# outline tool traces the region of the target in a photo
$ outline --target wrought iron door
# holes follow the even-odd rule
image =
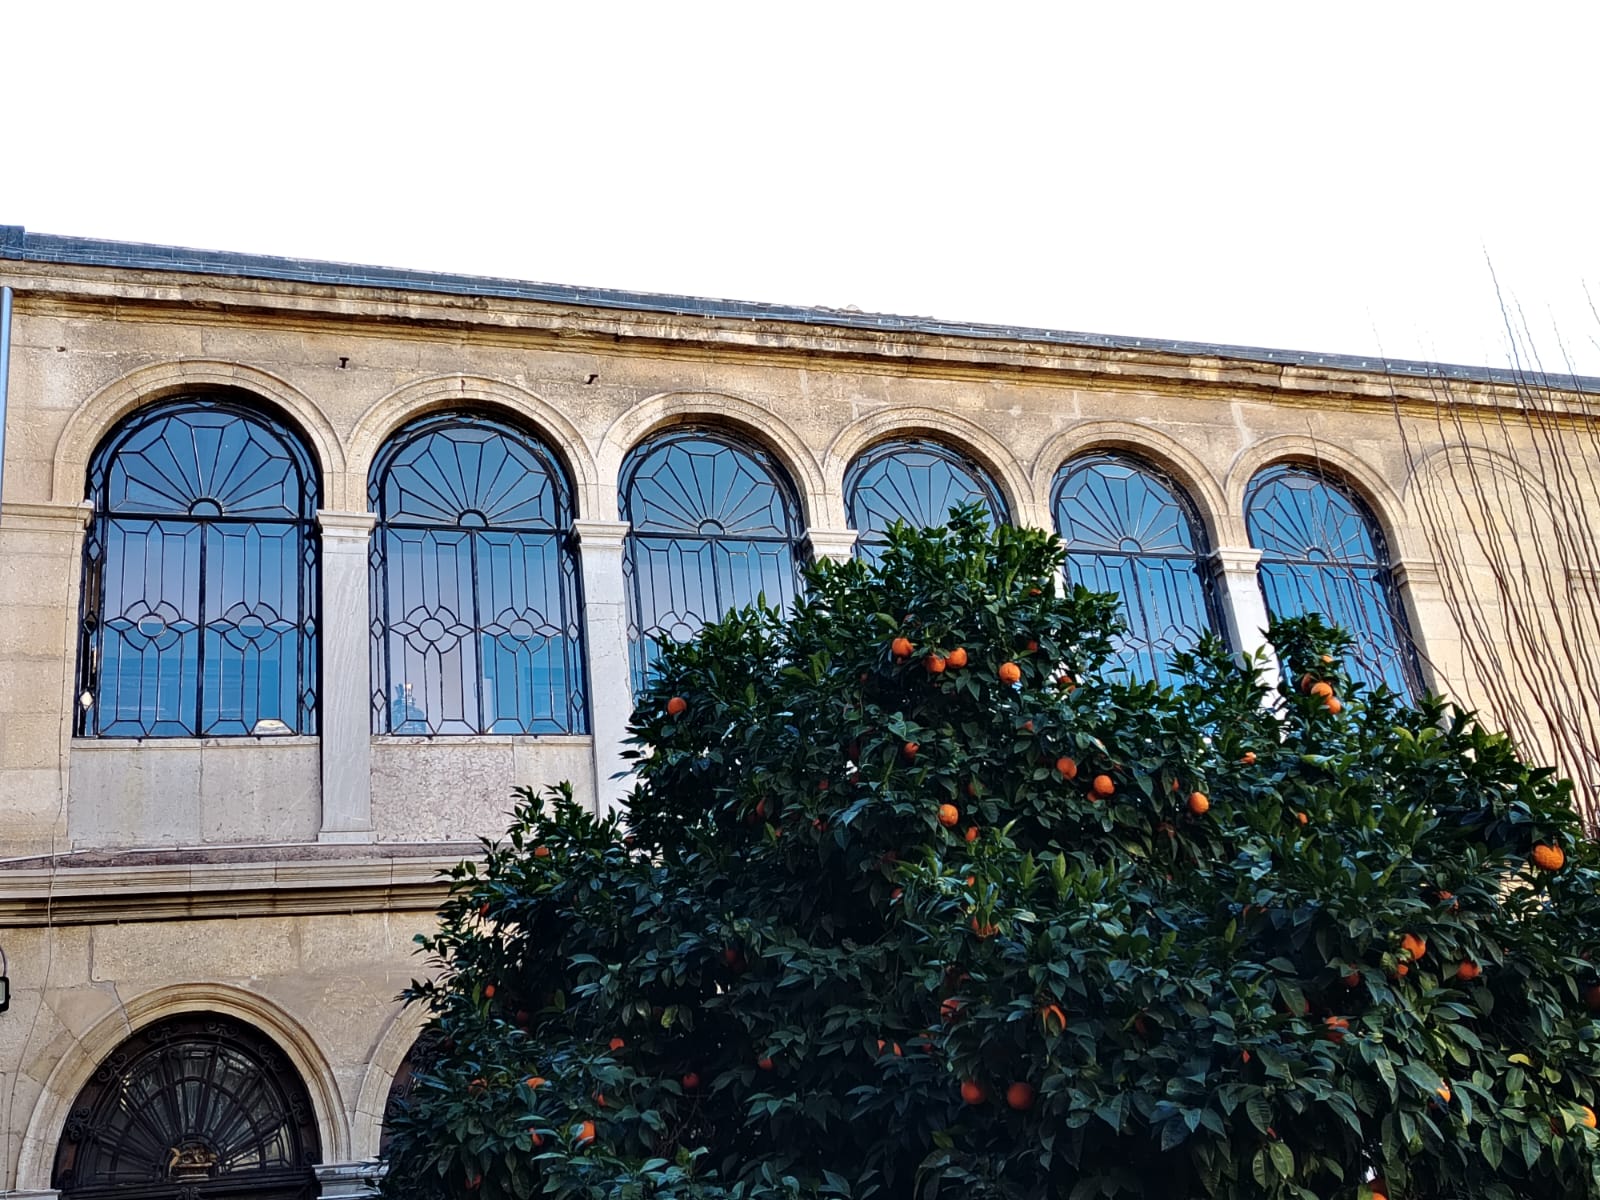
[[[1093,591],[1115,593],[1119,598],[1119,613],[1128,628],[1115,640],[1112,666],[1128,671],[1137,680],[1171,683],[1173,654],[1191,647],[1202,633],[1219,628],[1217,604],[1207,564],[1203,528],[1183,488],[1149,465],[1121,455],[1092,454],[1069,461],[1059,472],[1052,493],[1057,530],[1066,543],[1068,579]]]
[[[1004,523],[1010,519],[998,486],[980,466],[951,448],[926,440],[899,440],[874,445],[852,462],[843,481],[849,524],[859,532],[854,554],[870,562],[881,554],[887,529],[897,520],[916,528],[944,526],[950,510],[960,504],[979,503],[987,508],[991,522]]]
[[[1338,482],[1305,465],[1281,464],[1256,474],[1246,493],[1246,521],[1251,544],[1262,551],[1259,576],[1268,612],[1276,618],[1317,612],[1352,635],[1354,642],[1350,674],[1369,685],[1381,683],[1406,696],[1420,691],[1420,676],[1415,651],[1391,571],[1387,549],[1376,520],[1354,493]]]
[[[56,1156],[52,1184],[69,1200],[205,1200],[244,1196],[256,1200],[311,1200],[318,1193],[312,1167],[321,1157],[314,1112],[305,1086],[275,1042],[238,1022],[209,1013],[164,1020],[135,1034],[102,1064],[71,1109]]]

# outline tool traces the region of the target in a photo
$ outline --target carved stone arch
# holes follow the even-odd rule
[[[53,503],[75,503],[82,498],[89,461],[106,434],[123,418],[142,406],[175,395],[225,388],[241,390],[277,410],[291,428],[303,438],[319,472],[319,494],[323,508],[337,508],[346,503],[340,492],[345,471],[345,450],[339,436],[319,407],[306,395],[280,377],[243,364],[221,360],[178,359],[135,369],[97,391],[73,412],[56,443],[52,490]]]
[[[928,407],[889,407],[857,419],[838,433],[823,455],[823,471],[829,495],[838,495],[843,505],[843,480],[852,462],[866,450],[879,443],[904,438],[927,437],[969,457],[993,479],[1007,505],[1012,521],[1023,526],[1038,524],[1032,487],[1025,468],[1005,444],[980,426],[956,415]]]
[[[618,418],[604,434],[596,454],[596,463],[609,495],[601,497],[610,514],[598,519],[616,519],[619,510],[617,491],[622,463],[628,452],[661,430],[684,424],[704,424],[722,427],[752,440],[756,446],[772,454],[798,495],[801,519],[806,527],[843,528],[842,501],[838,492],[829,493],[815,453],[780,415],[749,400],[722,393],[700,392],[674,392],[653,395]]]
[[[365,511],[370,469],[382,444],[398,429],[416,417],[446,409],[465,406],[500,410],[526,425],[550,447],[567,472],[573,489],[574,507],[578,519],[614,519],[596,511],[602,494],[594,456],[581,432],[557,407],[525,388],[505,380],[482,376],[451,374],[419,380],[400,387],[374,402],[358,419],[349,439],[349,460],[353,491],[352,507]]]
[[[430,1015],[426,1007],[420,1004],[406,1004],[395,1013],[380,1036],[375,1050],[363,1076],[351,1126],[352,1159],[359,1161],[379,1156],[386,1108],[391,1086]]]
[[[1503,476],[1511,481],[1528,503],[1537,507],[1547,519],[1552,515],[1552,507],[1543,485],[1536,475],[1507,453],[1477,444],[1458,443],[1434,447],[1413,462],[1405,485],[1404,496],[1410,514],[1415,515],[1420,500],[1418,494],[1439,476],[1461,470],[1472,472],[1474,480],[1487,473]]]
[[[324,1162],[350,1161],[350,1132],[343,1102],[331,1067],[314,1038],[298,1021],[271,1001],[255,993],[220,983],[192,983],[166,986],[140,995],[94,1025],[82,1038],[68,1044],[43,1085],[25,1129],[17,1169],[18,1190],[49,1190],[55,1154],[73,1104],[105,1060],[137,1032],[165,1018],[189,1014],[210,1013],[232,1018],[267,1036],[283,1053],[309,1092]]]
[[[1057,473],[1072,458],[1090,452],[1122,452],[1146,462],[1170,476],[1186,492],[1202,522],[1206,538],[1212,548],[1247,545],[1241,508],[1230,507],[1217,475],[1199,457],[1168,434],[1146,425],[1116,420],[1098,420],[1078,424],[1048,440],[1034,460],[1031,475],[1036,500],[1046,515],[1047,528],[1054,528],[1051,495]]]
[[[1292,462],[1321,470],[1353,490],[1378,522],[1378,530],[1388,547],[1391,560],[1398,563],[1426,554],[1426,549],[1408,517],[1407,506],[1393,486],[1358,455],[1329,441],[1296,434],[1272,436],[1246,449],[1234,459],[1224,485],[1228,513],[1237,515],[1243,529],[1245,495],[1253,478],[1266,467]]]

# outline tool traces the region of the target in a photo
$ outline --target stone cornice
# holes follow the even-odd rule
[[[358,860],[237,862],[36,868],[0,871],[0,928],[364,912],[432,911],[444,897],[449,883],[440,875],[460,861],[459,855]]]
[[[9,501],[0,506],[0,523],[9,528],[62,533],[74,533],[86,527],[94,513],[93,504],[85,500],[75,504]]]

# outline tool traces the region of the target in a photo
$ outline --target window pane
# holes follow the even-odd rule
[[[1114,643],[1112,667],[1128,671],[1133,678],[1165,684],[1178,682],[1172,668],[1173,655],[1191,648],[1202,634],[1217,629],[1216,604],[1206,563],[1202,528],[1183,490],[1152,467],[1117,455],[1090,455],[1066,464],[1056,478],[1053,504],[1058,532],[1066,543],[1068,580],[1094,591],[1115,593],[1119,598],[1119,615],[1128,628]]]
[[[1352,492],[1306,468],[1286,465],[1266,469],[1252,480],[1246,499],[1247,526],[1252,545],[1263,551],[1259,574],[1268,612],[1274,618],[1320,613],[1326,620],[1347,630],[1354,639],[1351,675],[1370,686],[1382,683],[1405,696],[1418,689],[1420,676],[1381,537],[1375,521]]]
[[[901,440],[879,444],[857,458],[846,473],[844,487],[849,523],[860,533],[854,553],[872,562],[881,552],[887,530],[897,519],[917,528],[943,527],[953,506],[978,502],[987,509],[992,523],[1006,522],[1009,518],[998,488],[983,469],[950,448],[934,442]]]
[[[587,729],[582,639],[577,623],[576,574],[570,542],[571,502],[565,475],[547,448],[520,429],[478,414],[433,415],[398,432],[378,457],[369,494],[379,517],[372,557],[374,730],[381,733],[455,735],[571,733]]]

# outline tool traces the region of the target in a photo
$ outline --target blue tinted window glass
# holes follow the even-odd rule
[[[1010,520],[1000,490],[984,470],[952,449],[935,442],[899,440],[875,445],[856,459],[845,474],[844,487],[849,525],[859,531],[855,555],[872,562],[881,554],[887,529],[897,520],[917,528],[943,527],[953,506],[975,503],[985,506],[993,524]]]
[[[1251,544],[1262,552],[1259,575],[1269,615],[1277,619],[1316,612],[1354,637],[1351,675],[1370,686],[1381,683],[1404,695],[1414,694],[1420,684],[1415,655],[1391,572],[1386,549],[1373,517],[1350,490],[1311,469],[1294,465],[1280,465],[1261,472],[1252,480],[1246,495],[1246,522]]]
[[[1184,491],[1156,469],[1120,455],[1094,454],[1071,461],[1059,471],[1052,491],[1056,528],[1066,544],[1068,580],[1094,591],[1115,593],[1119,598],[1119,614],[1128,628],[1116,641],[1111,666],[1128,671],[1136,679],[1167,684],[1177,682],[1172,670],[1172,656],[1193,646],[1200,635],[1219,628],[1202,527]]]
[[[765,455],[714,430],[691,428],[674,431],[635,448],[624,464],[621,476],[621,516],[632,524],[623,561],[628,581],[630,656],[634,690],[640,690],[664,640],[688,640],[704,625],[763,596],[770,605],[788,606],[797,591],[798,505],[791,487]]]
[[[86,539],[79,663],[78,736],[240,736],[265,731],[272,721],[295,733],[315,733],[317,685],[317,547],[311,526],[317,506],[317,484],[307,451],[287,428],[232,396],[182,397],[140,411],[113,431],[91,461],[87,490],[96,512]]]
[[[518,428],[478,414],[450,413],[429,416],[402,429],[388,442],[376,460],[368,495],[378,518],[371,554],[373,727],[379,733],[438,735],[575,733],[587,730],[587,696],[574,555],[569,536],[572,514],[567,477],[546,446]]]

